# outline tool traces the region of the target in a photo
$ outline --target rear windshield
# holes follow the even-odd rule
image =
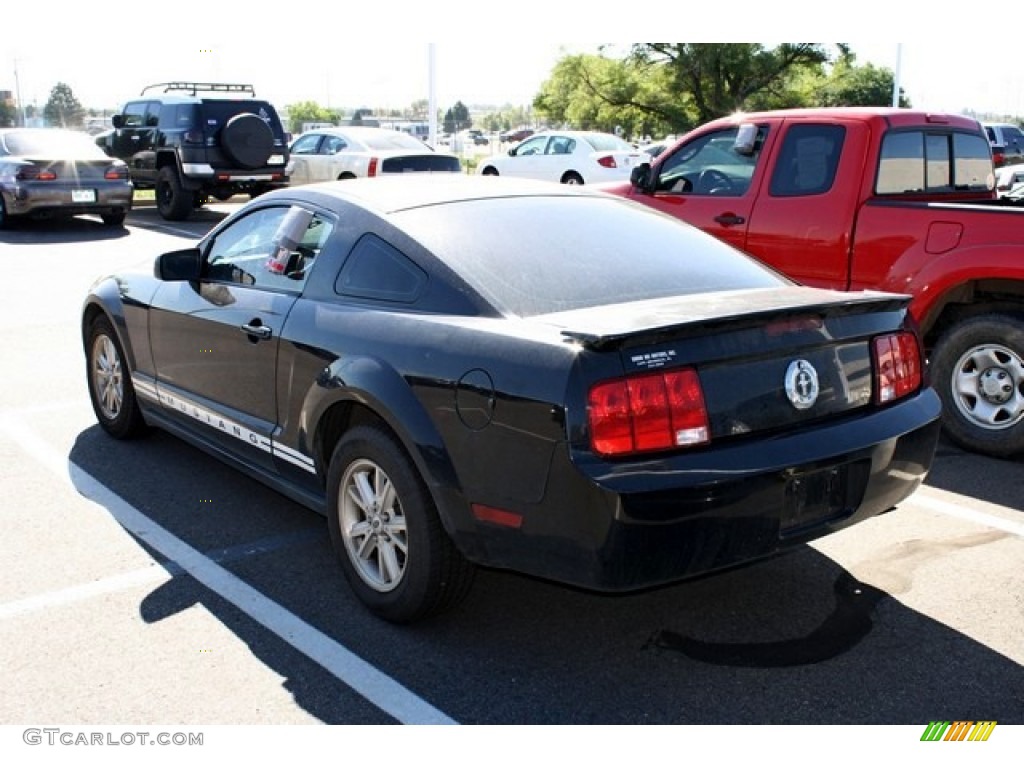
[[[55,129],[30,129],[8,132],[0,136],[0,144],[8,155],[37,157],[47,159],[107,159],[106,155],[87,134]]]
[[[624,140],[616,136],[609,134],[594,133],[583,136],[587,142],[597,151],[635,151],[634,147]]]
[[[721,241],[667,215],[614,198],[555,196],[516,199],[477,200],[406,210],[394,215],[395,221],[440,258],[501,313],[523,317],[624,302],[692,294],[787,285],[789,281]]]
[[[248,113],[255,114],[267,122],[276,137],[283,138],[283,130],[276,111],[269,103],[261,101],[224,100],[204,99],[202,103],[202,117],[204,130],[209,134],[218,130],[233,117],[239,114]]]

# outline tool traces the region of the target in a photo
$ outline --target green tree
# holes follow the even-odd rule
[[[472,121],[468,107],[462,101],[457,101],[453,106],[446,111],[442,122],[444,131],[453,134],[472,126]]]
[[[858,66],[851,55],[838,60],[828,76],[817,91],[818,95],[817,103],[821,106],[888,106],[892,104],[894,77],[892,70],[885,68],[877,68],[871,64]],[[901,86],[899,94],[899,107],[910,107],[911,103]]]
[[[43,109],[43,115],[50,124],[64,128],[77,128],[83,125],[85,110],[73,93],[71,88],[66,84],[59,81],[51,91],[49,99]]]
[[[556,64],[551,77],[543,84],[533,103],[534,110],[552,125],[565,124],[580,128],[612,132],[618,129],[628,135],[672,132],[692,122],[686,96],[669,92],[663,67],[642,65],[634,59],[616,60],[600,55],[584,54],[566,57]]]
[[[338,112],[325,107],[314,101],[303,101],[286,107],[289,129],[293,133],[301,132],[303,123],[312,122],[336,123],[338,119]]]
[[[634,44],[630,57],[641,66],[661,66],[667,69],[670,93],[687,94],[691,100],[697,124],[737,111],[757,108],[771,100],[786,96],[786,86],[795,73],[803,69],[820,70],[830,59],[824,44],[786,43],[770,49],[756,43],[702,44],[670,43]]]

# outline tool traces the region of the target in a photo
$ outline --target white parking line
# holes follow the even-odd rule
[[[320,631],[308,624],[157,524],[75,464],[68,461],[17,418],[10,418],[0,425],[0,430],[21,448],[64,482],[69,483],[77,492],[99,505],[130,533],[172,561],[199,582],[241,610],[254,620],[311,659],[377,707],[403,724],[457,724],[454,720]]]
[[[903,504],[910,504],[943,514],[956,517],[1013,534],[1019,537],[1024,537],[1024,524],[1015,522],[998,516],[974,510],[962,503],[948,500],[942,496],[953,496],[958,499],[970,500],[949,492],[940,491],[927,487],[921,487]],[[1009,511],[1013,511],[1008,508],[1000,507]]]

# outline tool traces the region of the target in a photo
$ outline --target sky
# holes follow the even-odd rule
[[[0,36],[0,90],[19,92],[26,104],[44,105],[55,83],[65,82],[85,107],[111,109],[153,83],[182,80],[253,83],[257,94],[279,107],[310,99],[330,108],[381,107],[403,108],[429,96],[431,81],[439,109],[460,101],[468,105],[528,105],[560,57],[573,53],[596,53],[602,44],[623,52],[631,43],[608,43],[608,35],[657,31],[703,42],[738,42],[756,37],[851,40],[916,32],[918,42],[851,43],[859,61],[898,70],[901,84],[914,106],[939,111],[1024,114],[1024,79],[1010,46],[996,46],[994,33],[983,17],[972,34],[969,21],[958,20],[956,35],[926,36],[909,8],[895,11],[880,0],[859,0],[856,18],[820,19],[820,3],[780,0],[768,5],[747,0],[698,6],[681,0],[650,0],[635,6],[611,5],[597,13],[594,1],[553,0],[546,6],[532,4],[384,1],[362,6],[343,0],[306,0],[294,10],[266,14],[257,9],[283,6],[231,0],[209,0],[203,12],[169,13],[165,4],[126,5],[116,14],[97,13],[97,5],[63,0],[17,0],[4,9],[4,34]],[[544,38],[592,40],[584,43],[547,42]]]

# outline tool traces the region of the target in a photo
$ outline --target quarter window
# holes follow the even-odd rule
[[[392,302],[411,303],[419,296],[427,281],[427,277],[423,270],[395,248],[372,234],[367,234],[357,242],[339,274],[335,287],[339,294],[361,298],[376,299]]]

